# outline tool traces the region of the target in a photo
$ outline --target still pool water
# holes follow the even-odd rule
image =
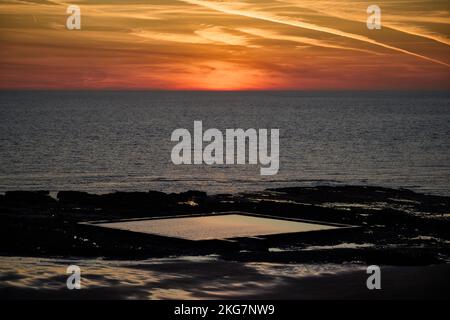
[[[154,219],[126,221],[95,224],[98,226],[144,233],[154,234],[185,239],[194,240],[223,239],[229,238],[288,233],[314,231],[336,229],[336,226],[325,225],[295,221],[258,217],[240,214],[219,214],[221,215]]]

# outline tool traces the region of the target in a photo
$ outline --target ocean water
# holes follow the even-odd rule
[[[259,190],[271,187],[356,184],[408,188],[426,193],[450,195],[450,93],[444,93],[254,92],[125,92],[116,91],[90,92],[7,92],[0,92],[0,192],[11,190],[79,190],[100,193],[115,191],[140,191],[155,190],[174,192],[196,189],[214,193],[229,193]],[[178,128],[185,128],[193,132],[193,120],[203,120],[203,129],[216,128],[224,131],[228,128],[280,128],[280,171],[275,176],[260,176],[260,165],[174,165],[171,161],[171,149],[176,143],[170,141],[172,131]]]

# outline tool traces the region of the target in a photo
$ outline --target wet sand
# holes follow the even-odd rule
[[[189,257],[154,259],[139,261],[126,261],[28,258],[13,257],[0,257],[0,298],[5,299],[449,299],[450,264],[410,267],[381,266],[381,290],[368,290],[366,286],[366,266],[361,264],[288,264],[266,263],[245,263],[221,260],[214,257]],[[82,271],[81,290],[67,290],[66,285],[66,267],[72,264],[79,265]]]

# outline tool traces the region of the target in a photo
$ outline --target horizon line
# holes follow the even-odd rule
[[[419,89],[415,88],[407,89],[382,89],[378,88],[372,89],[325,89],[327,88],[321,89],[171,89],[149,88],[0,88],[0,92],[79,92],[218,92],[216,93],[223,92],[375,92],[403,92],[407,93],[422,92],[443,92],[450,93],[450,88],[445,89],[435,88],[437,89],[427,88]]]

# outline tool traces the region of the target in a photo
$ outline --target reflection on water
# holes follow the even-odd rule
[[[220,260],[213,256],[206,257],[186,257],[144,260],[140,261],[111,261],[99,259],[87,260],[9,257],[0,257],[0,290],[1,298],[42,298],[65,299],[75,298],[92,299],[233,299],[246,298],[293,298],[292,289],[298,287],[296,281],[307,278],[358,270],[362,270],[362,266],[354,265],[335,265],[331,264],[319,265],[259,263],[242,263]],[[81,269],[81,290],[67,290],[66,285],[66,267],[76,263]]]
[[[179,192],[196,189],[216,193],[248,192],[273,187],[349,184],[378,185],[390,187],[404,187],[428,193],[450,194],[450,130],[449,93],[414,92],[400,93],[324,92],[130,92],[107,91],[85,92],[11,92],[1,91],[0,96],[0,138],[2,151],[0,155],[0,191],[17,190],[75,190],[103,193],[115,191],[146,191],[150,189],[168,192]],[[216,128],[223,131],[229,128],[280,128],[280,172],[275,176],[260,176],[259,166],[249,165],[179,166],[172,163],[169,157],[174,143],[169,142],[172,132],[178,128],[185,128],[192,132],[194,120],[203,120],[203,128]]]
[[[236,214],[221,215],[190,217],[163,219],[155,219],[95,224],[100,226],[137,232],[148,233],[193,240],[222,239],[238,237],[245,237],[261,235],[313,231],[332,229],[336,229],[338,227],[310,223],[258,217]]]

